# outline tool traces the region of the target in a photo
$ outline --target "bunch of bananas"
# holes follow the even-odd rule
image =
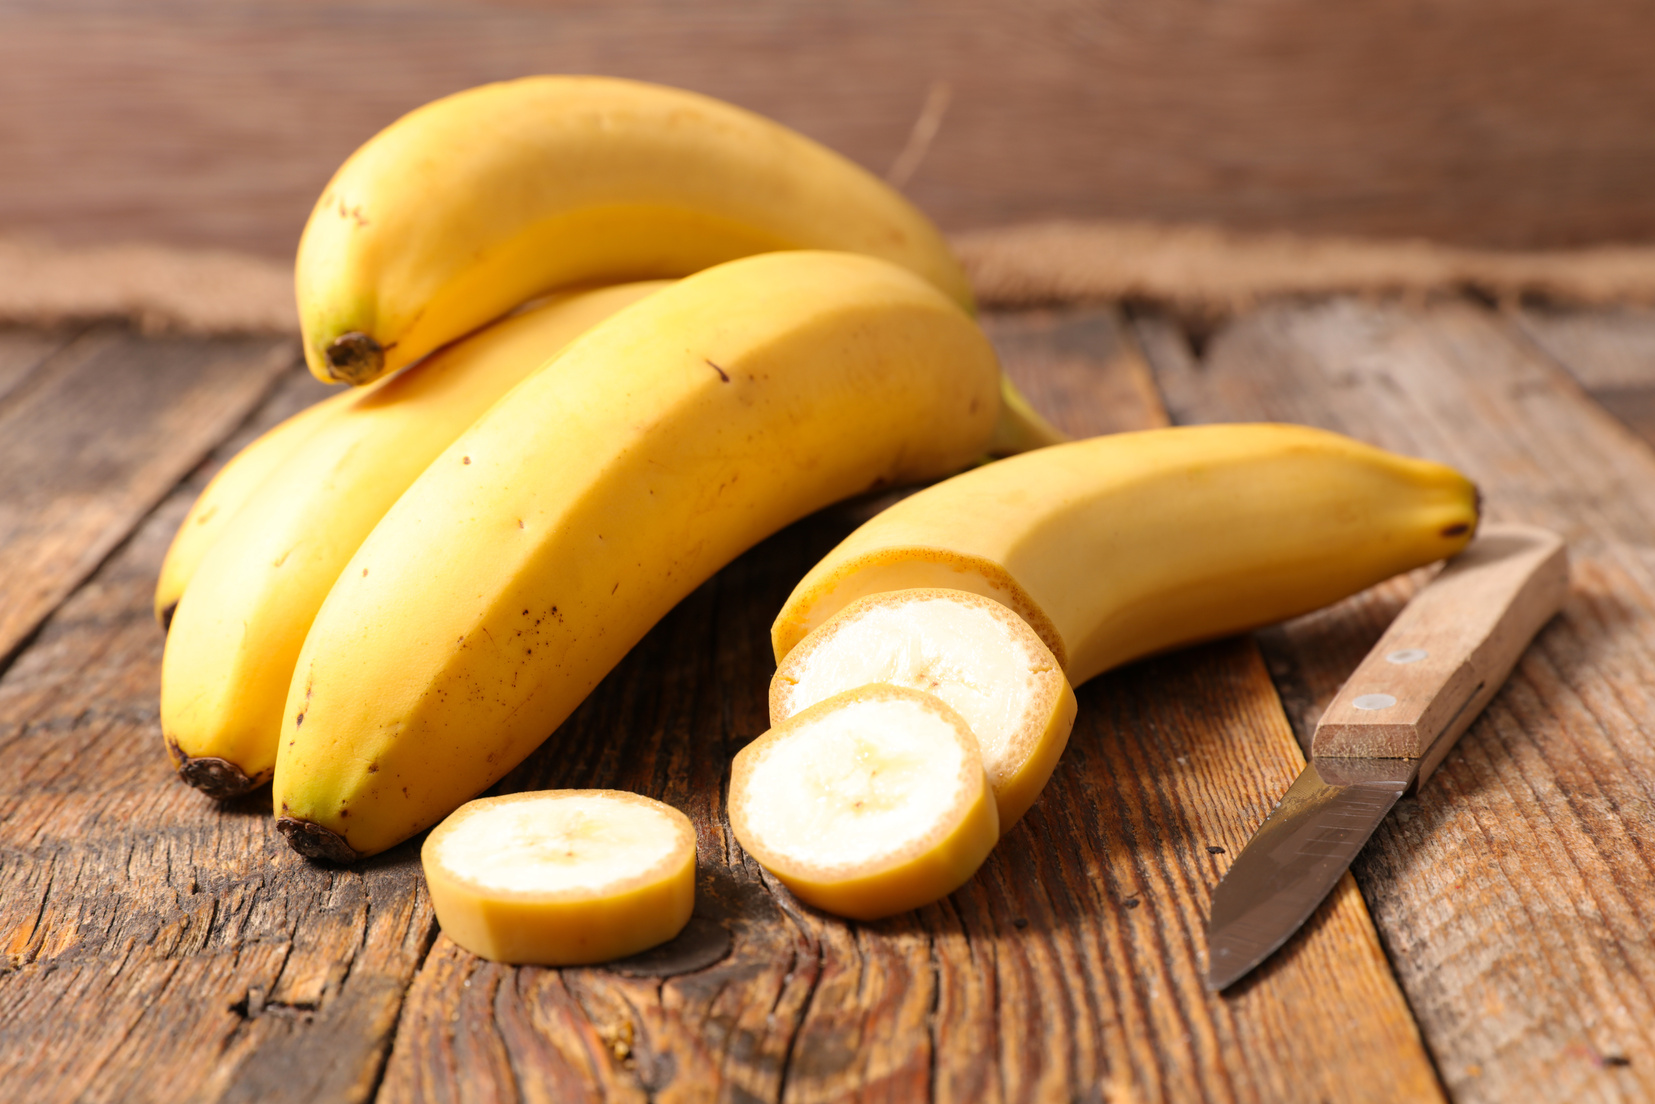
[[[938,680],[905,659],[878,677],[857,666],[849,705],[873,718],[917,718],[903,761],[948,827],[944,859],[916,851],[904,871],[821,892],[861,916],[949,890],[1033,801],[1060,753],[1075,711],[1071,684],[1134,656],[1292,615],[1457,549],[1476,521],[1475,490],[1454,472],[1290,426],[1171,430],[1065,445],[1006,381],[972,314],[966,280],[936,229],[898,194],[845,160],[776,124],[701,96],[617,79],[540,77],[477,88],[418,109],[369,141],[337,172],[314,209],[299,247],[297,285],[306,360],[318,377],[356,386],[265,434],[222,471],[186,519],[163,568],[155,610],[169,630],[162,676],[162,731],[178,774],[214,797],[234,796],[273,778],[278,827],[301,853],[348,863],[429,828],[503,776],[560,724],[660,616],[738,553],[807,512],[876,487],[935,480],[982,458],[1036,450],[941,484],[875,519],[805,579],[775,623],[777,661],[859,598],[918,587],[964,592],[919,619],[942,633],[985,634],[1038,668],[1016,709],[960,707],[1006,718],[993,733],[930,695]],[[779,732],[820,731],[832,673],[809,693],[773,695]],[[669,816],[637,845],[668,891],[685,869]],[[753,798],[731,813],[763,859],[766,839],[812,839],[810,825],[764,829],[766,802]],[[736,764],[743,781],[814,756],[784,749]],[[958,793],[920,767],[934,754],[958,761]],[[441,846],[464,854],[477,846],[456,829]],[[649,818],[623,802],[602,815]]]
[[[306,359],[318,377],[358,385],[265,434],[222,471],[188,517],[164,565],[155,605],[168,634],[162,677],[162,733],[181,777],[215,797],[233,796],[272,778],[281,829],[301,852],[346,861],[379,851],[427,827],[501,777],[549,733],[671,605],[745,548],[813,509],[875,487],[937,478],[978,459],[1060,440],[1004,382],[990,344],[971,318],[968,283],[934,226],[895,192],[849,162],[774,123],[702,96],[621,80],[545,76],[476,88],[418,109],[373,138],[342,166],[316,205],[300,243],[296,277]]]

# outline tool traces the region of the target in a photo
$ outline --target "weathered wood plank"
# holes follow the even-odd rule
[[[726,0],[535,4],[512,0],[376,0],[351,4],[116,0],[13,1],[0,8],[0,124],[8,159],[0,185],[0,228],[98,241],[144,239],[241,247],[289,258],[303,221],[331,173],[356,145],[404,111],[469,85],[536,72],[609,73],[672,83],[723,97],[796,126],[882,174],[895,164],[936,81],[952,90],[935,137],[908,190],[951,230],[1050,217],[1146,218],[1511,245],[1565,245],[1655,234],[1647,177],[1655,146],[1655,82],[1645,56],[1655,18],[1639,0],[1601,0],[1585,8],[1533,0],[1416,5],[1400,0],[1219,5],[1193,0],[779,4]]]
[[[1169,327],[1152,321],[1140,328],[1174,414],[1185,421],[1276,419],[1326,426],[1394,449],[1451,462],[1480,482],[1490,517],[1547,525],[1570,540],[1574,589],[1562,615],[1541,633],[1506,687],[1416,799],[1404,800],[1354,867],[1399,977],[1452,1095],[1460,1101],[1608,1101],[1655,1094],[1655,867],[1646,839],[1655,820],[1655,746],[1647,735],[1655,692],[1655,456],[1497,314],[1461,302],[1416,309],[1342,301],[1264,309],[1221,330],[1197,361]],[[1402,580],[1265,637],[1275,665],[1297,686],[1299,721],[1311,720],[1413,588]]]
[[[175,781],[161,745],[156,697],[162,641],[150,609],[150,594],[164,549],[205,475],[228,456],[226,447],[168,499],[53,617],[0,680],[0,1010],[0,1078],[38,1100],[127,1101],[198,1099],[365,1100],[371,1095],[403,994],[435,931],[413,849],[404,848],[350,871],[328,871],[304,863],[269,830],[268,790],[221,807]],[[314,397],[321,389],[297,368],[233,440],[238,444]],[[117,391],[122,372],[146,379],[151,359],[130,356],[104,367]],[[203,405],[188,388],[175,401]]]
[[[33,370],[30,381],[13,400],[0,406],[0,579],[4,579],[6,601],[0,605],[0,664],[76,588],[162,498],[247,416],[297,355],[290,340],[266,338],[145,338],[123,330],[95,330],[78,337]]]
[[[381,1090],[381,1100],[557,1099],[578,1093],[669,1100],[1080,1100],[1217,1098],[1262,1101],[1436,1099],[1436,1079],[1349,878],[1295,943],[1295,952],[1225,999],[1201,986],[1206,903],[1222,865],[1210,848],[1236,849],[1302,765],[1274,691],[1252,644],[1238,640],[1116,672],[1083,688],[1076,735],[1047,793],[968,885],[944,902],[877,924],[850,924],[800,905],[735,847],[722,813],[731,755],[767,727],[768,623],[796,579],[866,513],[856,504],[806,519],[737,561],[675,610],[500,790],[567,786],[620,787],[646,793],[686,811],[698,827],[703,875],[699,909],[732,929],[732,955],[708,968],[672,978],[629,978],[607,969],[516,969],[477,962],[440,935],[409,992]],[[1153,420],[1153,396],[1130,342],[1106,312],[1069,312],[989,321],[1017,379],[1069,429],[1120,428]]]
[[[30,329],[19,328],[15,329],[0,329],[0,410],[4,407],[9,397],[15,394],[53,354],[64,347],[75,335],[70,332],[46,332]]]
[[[199,493],[231,457],[271,427],[304,409],[338,392],[339,386],[322,383],[313,376],[299,359],[295,358],[275,378],[267,394],[252,413],[199,464],[179,486],[178,490],[193,496]]]
[[[1575,378],[1601,405],[1650,443],[1655,446],[1655,310],[1626,308],[1600,311],[1569,311],[1526,309],[1513,313],[1512,321]]]
[[[1116,310],[1092,307],[1028,311],[987,315],[982,321],[1012,379],[1038,409],[1046,412],[1057,427],[1075,437],[1125,431],[1166,424],[1169,420],[1151,373]]]

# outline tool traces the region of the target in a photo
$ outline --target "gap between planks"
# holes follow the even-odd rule
[[[119,328],[95,328],[62,335],[0,332],[0,579],[5,579],[6,601],[0,605],[0,670],[56,609],[204,457],[243,421],[297,356],[294,344],[283,338],[150,338]]]

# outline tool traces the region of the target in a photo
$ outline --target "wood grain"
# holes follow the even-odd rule
[[[0,1076],[35,1100],[150,1101],[194,1099],[361,1100],[370,1097],[407,983],[435,932],[414,850],[408,846],[348,872],[308,866],[269,830],[268,790],[220,807],[176,781],[161,746],[156,695],[162,641],[148,598],[162,554],[194,494],[186,487],[169,496],[117,553],[58,612],[0,680],[0,987]],[[136,371],[137,360],[109,371]]]
[[[1542,631],[1502,691],[1423,790],[1384,823],[1354,867],[1408,999],[1453,1098],[1466,1102],[1546,1099],[1596,1102],[1647,1097],[1655,1090],[1655,957],[1647,935],[1655,918],[1655,870],[1645,838],[1655,817],[1655,751],[1647,732],[1655,678],[1655,458],[1648,447],[1596,405],[1529,339],[1496,314],[1460,301],[1419,308],[1339,301],[1267,308],[1220,331],[1197,360],[1165,324],[1151,318],[1138,327],[1176,417],[1188,421],[1274,419],[1322,425],[1398,450],[1450,462],[1479,481],[1490,517],[1546,526],[1567,536],[1574,589],[1559,618]],[[1296,689],[1298,721],[1314,718],[1418,581],[1401,580],[1264,637],[1273,664]]]
[[[8,657],[166,494],[248,415],[297,354],[290,340],[266,338],[225,339],[143,338],[119,329],[87,331],[36,365],[8,402],[0,399],[0,578],[5,579],[6,601],[0,607],[0,664]]]
[[[1519,246],[1557,245],[1655,236],[1655,202],[1646,183],[1655,150],[1655,78],[1646,60],[1655,12],[1634,0],[1564,6],[1545,0],[1210,3],[1205,0],[852,3],[753,3],[747,0],[526,3],[521,0],[358,0],[348,3],[180,0],[13,0],[0,9],[0,230],[83,241],[142,240],[239,247],[286,258],[329,175],[358,144],[407,109],[470,85],[529,73],[567,71],[645,78],[707,92],[780,119],[883,175],[896,166],[927,103],[946,87],[947,108],[905,190],[949,230],[1059,217],[1141,218]]]
[[[436,932],[411,842],[349,871],[304,864],[270,830],[267,790],[221,807],[174,781],[160,747],[155,695],[162,638],[148,611],[154,571],[205,467],[55,614],[0,682],[0,1077],[44,1100],[764,1100],[1182,1100],[1282,1101],[1440,1099],[1434,1073],[1349,877],[1282,957],[1223,999],[1201,986],[1206,901],[1222,869],[1300,766],[1290,730],[1254,645],[1235,640],[1133,666],[1081,688],[1082,716],[1049,790],[969,885],[942,903],[878,924],[849,924],[801,906],[739,851],[722,816],[731,754],[766,726],[770,618],[803,571],[879,503],[855,502],[792,526],[719,573],[664,620],[501,790],[567,785],[634,788],[685,810],[698,827],[701,866],[698,915],[730,931],[731,953],[706,968],[661,977],[601,968],[553,970],[485,964]],[[996,319],[989,324],[1031,397],[1072,428],[1128,424],[1146,408],[1145,364],[1107,311]],[[293,370],[242,437],[315,394]]]
[[[1567,550],[1563,538],[1544,528],[1483,521],[1472,543],[1449,561],[1404,608],[1324,709],[1311,739],[1312,756],[1419,760],[1413,786],[1423,785],[1460,736],[1498,692],[1536,633],[1556,615],[1569,591]]]
[[[44,332],[26,329],[0,329],[0,411],[21,390],[49,358],[64,347],[75,335],[63,332]]]
[[[1551,358],[1571,374],[1599,404],[1651,444],[1655,446],[1655,310],[1627,308],[1573,312],[1532,308],[1513,312],[1512,321]]]

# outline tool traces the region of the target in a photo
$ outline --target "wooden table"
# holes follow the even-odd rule
[[[150,616],[150,591],[167,541],[212,468],[254,433],[319,395],[282,340],[147,338],[120,330],[0,334],[0,1085],[28,1100],[870,1100],[1599,1101],[1655,1096],[1655,453],[1655,315],[1500,312],[1466,300],[1406,306],[1345,300],[1271,305],[1203,334],[1163,316],[1100,308],[989,317],[1009,368],[1041,406],[1076,434],[1178,422],[1271,418],[1312,423],[1461,466],[1482,484],[1490,517],[1545,524],[1566,533],[1574,556],[1573,596],[1423,794],[1401,803],[1330,900],[1281,954],[1226,996],[1203,991],[1204,916],[1213,885],[1302,763],[1296,740],[1418,581],[1403,578],[1291,625],[1137,664],[1084,685],[1074,738],[1045,795],[967,886],[943,902],[879,924],[849,924],[802,907],[738,849],[721,814],[731,755],[765,728],[769,622],[795,579],[875,505],[857,502],[803,521],[751,551],[685,600],[500,789],[581,786],[633,788],[685,809],[699,826],[702,915],[732,936],[728,956],[691,970],[695,947],[651,970],[507,968],[477,960],[438,932],[411,842],[348,870],[306,863],[271,830],[267,790],[220,806],[174,780],[160,745],[156,696],[163,637]]]

